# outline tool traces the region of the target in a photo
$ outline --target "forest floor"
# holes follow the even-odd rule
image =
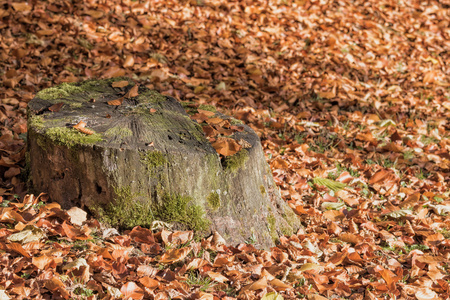
[[[0,154],[0,299],[279,299],[450,299],[450,1],[321,0],[233,1],[205,0],[175,1],[129,1],[59,0],[22,2],[0,0]],[[26,105],[39,90],[64,82],[73,82],[96,77],[128,76],[139,83],[181,100],[213,105],[251,126],[260,135],[266,155],[282,195],[300,218],[304,228],[292,236],[281,237],[278,244],[269,251],[255,248],[252,239],[242,245],[222,245],[215,239],[194,240],[191,232],[153,231],[139,227],[118,234],[91,219],[80,225],[79,215],[61,209],[44,195],[29,195],[21,176],[25,167]]]

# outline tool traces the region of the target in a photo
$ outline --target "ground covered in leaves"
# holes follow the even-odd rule
[[[448,299],[450,295],[450,190],[450,4],[448,0],[431,1],[339,0],[220,1],[208,0],[172,1],[6,1],[0,2],[0,154],[1,193],[0,214],[0,299],[257,299]],[[251,237],[246,245],[224,245],[217,234],[203,241],[194,240],[191,232],[154,231],[138,227],[120,234],[92,220],[83,222],[83,214],[76,210],[65,212],[43,195],[29,196],[21,174],[25,166],[26,106],[36,92],[59,83],[127,75],[139,83],[181,100],[214,106],[252,126],[259,134],[281,193],[302,221],[304,228],[293,236],[280,238],[278,246],[268,250],[254,249]]]

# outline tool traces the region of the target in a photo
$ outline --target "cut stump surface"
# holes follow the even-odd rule
[[[293,234],[301,226],[298,218],[280,196],[263,153],[259,138],[252,129],[227,116],[215,112],[207,118],[222,118],[226,124],[235,123],[233,133],[228,137],[244,145],[236,154],[224,157],[220,156],[205,135],[202,125],[190,118],[181,104],[173,98],[165,96],[141,86],[137,87],[130,79],[115,78],[106,80],[92,80],[79,83],[67,83],[41,91],[29,104],[28,126],[28,149],[31,183],[36,191],[48,193],[52,200],[58,202],[65,208],[79,206],[87,209],[102,221],[121,228],[130,228],[137,225],[149,227],[155,220],[172,224],[178,229],[194,230],[198,233],[206,235],[214,230],[223,236],[228,243],[241,243],[252,237],[258,246],[269,248],[281,234]]]

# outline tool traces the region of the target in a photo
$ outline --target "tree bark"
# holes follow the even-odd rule
[[[191,229],[203,236],[215,230],[229,243],[240,243],[252,238],[258,246],[267,248],[273,245],[280,235],[294,233],[301,226],[298,218],[281,198],[266,160],[258,137],[252,129],[245,125],[237,125],[241,129],[230,136],[237,141],[244,141],[247,146],[232,156],[221,158],[203,133],[202,127],[190,118],[180,103],[173,98],[161,95],[144,87],[136,88],[130,79],[93,80],[71,84],[64,84],[41,91],[29,104],[28,121],[28,150],[30,169],[30,181],[36,191],[48,193],[52,200],[58,202],[65,208],[76,206],[83,207],[101,220],[117,227],[128,228],[138,225],[149,227],[155,220],[173,224],[175,229]],[[87,126],[78,130],[73,127],[82,120]],[[228,116],[216,113],[215,117],[231,120]],[[123,101],[119,106],[114,100]]]

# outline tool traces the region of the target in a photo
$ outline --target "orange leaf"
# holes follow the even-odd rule
[[[122,286],[120,290],[120,291],[124,296],[125,298],[136,299],[142,299],[144,296],[144,292],[136,283],[132,282],[128,282]]]
[[[362,241],[362,237],[361,236],[350,233],[344,233],[340,235],[339,234],[339,239],[345,242],[351,243],[353,244],[357,244]]]
[[[81,121],[79,123],[73,126],[74,129],[78,130],[78,131],[88,135],[91,135],[95,132],[91,130],[84,127],[88,124],[85,123],[87,122]]]
[[[336,180],[336,181],[344,183],[348,183],[354,179],[349,172],[346,171],[342,173],[341,174]]]
[[[124,97],[119,98],[114,100],[111,100],[106,103],[109,105],[118,106],[122,104],[124,100]]]
[[[113,67],[112,67],[105,72],[103,73],[102,77],[107,78],[117,77],[124,76],[126,72],[125,71],[125,70],[115,66]]]
[[[284,159],[279,156],[278,157],[274,159],[271,163],[271,167],[274,169],[284,169],[288,168],[289,164]]]
[[[242,146],[239,145],[234,139],[228,138],[220,138],[216,141],[212,145],[216,151],[220,154],[224,156],[230,156],[235,154],[241,150]]]
[[[276,279],[274,279],[270,281],[270,285],[277,291],[284,291],[288,289],[292,288],[292,286],[287,284],[286,284],[280,280],[275,278]]]
[[[222,124],[221,123],[225,121],[221,118],[208,118],[204,121],[206,121],[206,123],[216,125]]]
[[[146,276],[139,279],[139,282],[147,288],[151,289],[155,289],[159,286],[160,282],[147,276]]]
[[[370,178],[369,183],[369,184],[373,184],[383,180],[384,179],[388,176],[389,176],[389,172],[386,170],[382,169],[377,172]]]
[[[436,71],[433,70],[428,72],[424,75],[423,79],[423,83],[427,84],[429,83],[433,83],[435,80],[436,75]]]
[[[111,86],[115,88],[121,88],[126,86],[130,83],[126,80],[122,81],[119,81],[113,82]]]
[[[39,269],[44,270],[47,266],[53,262],[53,260],[51,257],[44,255],[41,256],[32,258],[32,264],[36,266]]]
[[[208,117],[214,116],[215,114],[215,112],[210,111],[201,109],[197,109],[198,113],[200,113]]]
[[[380,266],[376,266],[374,269],[374,271],[380,274],[385,281],[390,291],[394,291],[395,289],[395,282],[399,280],[398,279],[393,272]]]
[[[139,95],[138,90],[139,85],[135,84],[137,85],[135,85],[126,93],[124,97],[126,98],[130,98],[135,97]]]
[[[132,67],[134,65],[135,61],[132,55],[128,55],[125,60],[124,65],[123,63],[123,67]]]
[[[78,130],[78,129],[83,128],[87,125],[87,123],[83,121],[78,122],[75,126],[74,124],[73,128],[74,128]]]
[[[7,248],[22,255],[27,258],[31,258],[31,257],[25,249],[18,243],[12,243],[7,245]]]
[[[267,279],[264,277],[254,282],[253,283],[243,287],[242,290],[243,291],[248,291],[246,290],[252,291],[265,289],[268,286]]]
[[[22,3],[13,3],[11,4],[13,7],[15,11],[22,12],[31,11],[32,7],[33,6],[25,2],[20,2]]]
[[[64,104],[63,102],[59,102],[61,103],[57,103],[53,105],[48,108],[51,112],[59,112],[60,110]]]
[[[160,263],[173,263],[177,261],[179,261],[183,259],[189,254],[192,249],[191,247],[183,247],[185,248],[175,249],[170,249],[165,252],[161,257]]]
[[[219,273],[213,272],[211,271],[207,273],[210,278],[214,281],[218,282],[223,283],[226,281],[228,281],[230,280],[226,277]]]

